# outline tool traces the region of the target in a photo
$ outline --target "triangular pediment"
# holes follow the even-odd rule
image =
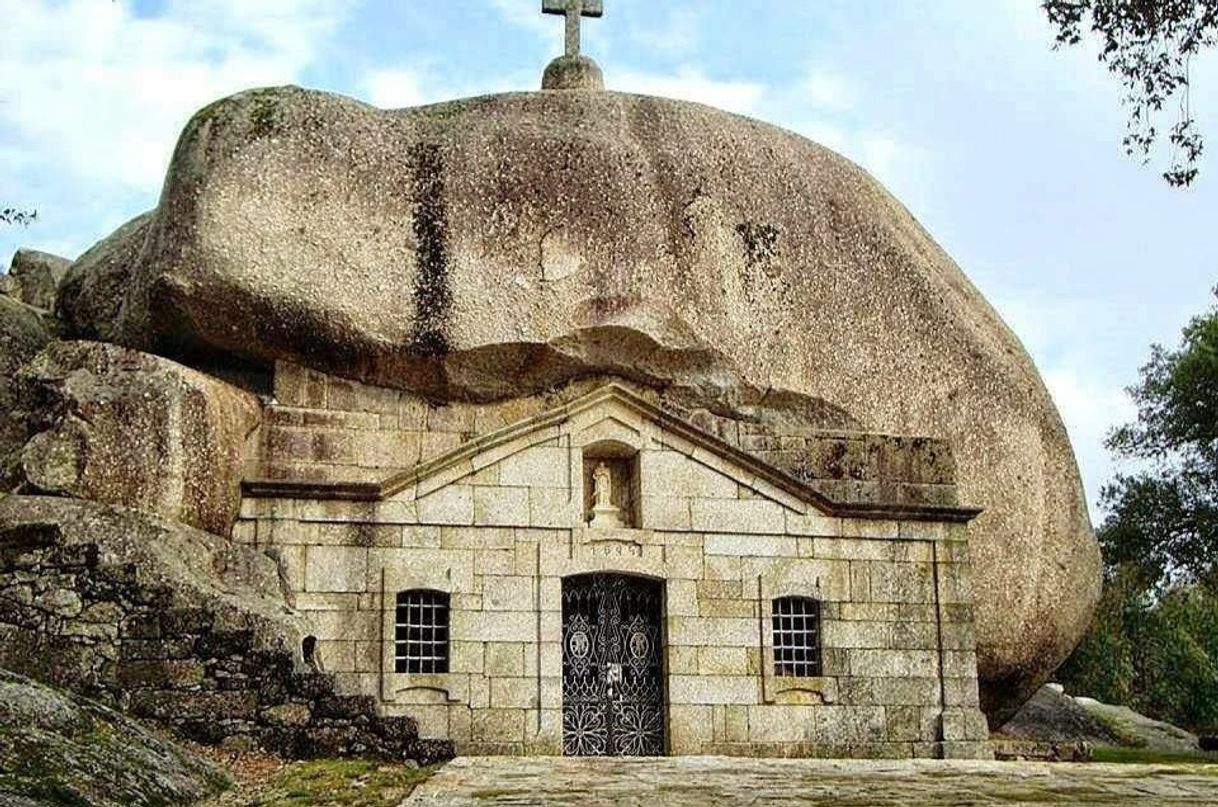
[[[450,485],[459,484],[471,477],[500,479],[505,487],[526,487],[537,483],[561,488],[563,478],[572,498],[582,494],[583,455],[601,452],[639,458],[642,497],[659,499],[707,497],[765,499],[801,515],[816,505],[793,490],[786,490],[766,478],[772,469],[766,468],[721,441],[670,415],[621,385],[610,384],[578,400],[471,441],[392,480],[382,494],[386,498],[422,498]]]
[[[673,479],[694,478],[681,483],[715,489],[715,478],[733,483],[742,498],[757,497],[777,504],[788,512],[869,518],[907,518],[966,522],[978,513],[975,509],[955,507],[911,507],[836,501],[787,473],[668,412],[619,383],[610,383],[580,398],[486,434],[480,435],[445,453],[377,483],[335,483],[248,479],[243,488],[246,496],[380,501],[420,498],[501,465],[515,468],[521,464],[515,457],[538,447],[562,448],[569,453],[589,446],[618,443],[666,465],[664,478],[649,481],[643,495],[664,496]],[[568,484],[574,487],[578,475],[572,466]]]

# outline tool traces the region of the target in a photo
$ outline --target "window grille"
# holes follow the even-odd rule
[[[820,640],[821,606],[819,600],[803,597],[781,597],[773,600],[772,611],[774,670],[776,676],[787,677],[819,677],[822,673]]]
[[[449,595],[441,592],[426,590],[411,590],[397,593],[395,624],[395,672],[400,673],[447,673],[449,665]]]

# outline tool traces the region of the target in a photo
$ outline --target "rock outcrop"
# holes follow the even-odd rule
[[[90,807],[128,807],[194,803],[219,791],[228,784],[226,773],[100,703],[56,690],[29,679],[0,669],[0,804],[15,807],[42,805],[86,805]]]
[[[21,462],[26,485],[32,490],[139,508],[222,536],[229,533],[239,505],[245,441],[260,421],[260,404],[254,395],[169,360],[104,343],[75,341],[51,343],[21,370],[28,408],[36,413],[32,427],[37,432],[22,449]]]
[[[59,285],[73,262],[68,259],[48,253],[27,249],[19,249],[15,253],[3,286],[4,294],[34,307],[49,311],[54,309]]]
[[[1074,458],[1064,427],[1027,353],[991,307],[905,209],[859,167],[801,137],[765,124],[689,103],[604,92],[545,92],[494,96],[387,113],[339,96],[282,88],[244,93],[202,109],[182,133],[157,211],[129,224],[76,263],[62,289],[59,309],[76,333],[170,356],[223,353],[265,363],[283,360],[437,399],[485,400],[524,394],[586,375],[615,374],[656,387],[689,387],[711,397],[745,386],[816,399],[869,430],[950,439],[958,459],[962,501],[986,509],[972,529],[980,671],[986,712],[999,723],[1042,683],[1084,632],[1099,592],[1099,559]]]
[[[20,452],[30,435],[28,423],[29,417],[24,408],[18,374],[20,367],[40,351],[53,337],[53,327],[41,313],[11,297],[0,295],[0,492],[11,490],[20,483]]]

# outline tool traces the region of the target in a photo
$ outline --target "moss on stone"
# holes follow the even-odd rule
[[[437,767],[414,767],[365,759],[318,759],[294,763],[286,767],[264,786],[231,792],[209,802],[205,807],[305,807],[318,804],[334,805],[338,807],[390,807],[401,803],[415,787],[433,774]]]
[[[229,784],[225,773],[104,706],[77,696],[71,696],[0,670],[0,776],[0,803],[6,803],[6,796],[31,800],[37,803],[75,807],[107,807],[116,805],[147,807],[186,803],[214,794]]]

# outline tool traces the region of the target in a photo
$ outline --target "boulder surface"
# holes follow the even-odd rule
[[[189,804],[218,792],[229,784],[226,772],[105,706],[82,697],[61,692],[5,670],[0,670],[0,804],[20,807],[39,805],[86,805],[90,807],[118,807]]]
[[[20,453],[25,483],[33,490],[137,508],[221,535],[227,535],[237,514],[246,437],[259,425],[260,406],[256,396],[166,359],[104,343],[76,341],[51,343],[22,369],[29,409],[36,411],[35,432]]]
[[[59,284],[67,272],[72,262],[68,259],[52,254],[30,249],[18,249],[13,257],[4,290],[5,294],[29,305],[49,311],[54,309]]]
[[[39,352],[53,337],[51,325],[41,313],[11,297],[0,295],[0,491],[9,491],[20,482],[20,451],[29,437],[28,416],[22,405],[21,385],[18,380],[18,369]]]
[[[249,92],[215,103],[194,116],[179,141],[159,206],[76,263],[61,293],[60,311],[76,332],[167,355],[218,351],[265,363],[279,359],[440,399],[484,400],[519,395],[596,373],[617,374],[647,384],[725,394],[742,385],[818,399],[868,430],[948,438],[955,447],[963,502],[986,508],[972,528],[980,675],[986,712],[998,724],[1041,684],[1083,635],[1099,593],[1099,560],[1068,435],[1032,362],[1000,317],[907,211],[863,170],[823,147],[784,130],[695,104],[608,92],[558,91],[491,96],[401,111],[381,111],[340,96],[281,87]]]

